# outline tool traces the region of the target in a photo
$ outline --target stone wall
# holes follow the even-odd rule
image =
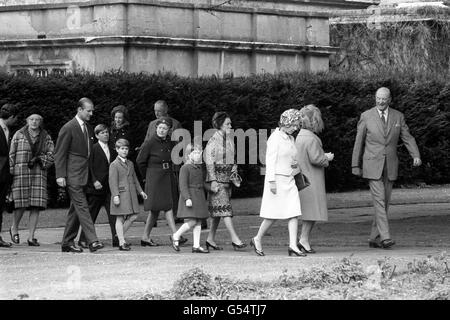
[[[0,4],[0,70],[11,72],[34,72],[41,67],[49,72],[81,70],[100,72],[115,69],[136,72],[172,71],[185,76],[232,73],[238,77],[252,73],[302,70],[311,71],[328,70],[328,57],[333,50],[329,45],[328,15],[324,10],[345,1],[327,0],[314,2],[298,1],[232,1],[220,6],[224,1],[193,0],[189,1],[119,0],[70,1],[66,0],[3,0]]]

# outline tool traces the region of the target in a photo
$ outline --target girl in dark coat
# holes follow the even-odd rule
[[[201,228],[202,220],[208,218],[209,214],[204,189],[205,173],[201,165],[201,159],[202,152],[200,146],[195,146],[189,143],[185,152],[187,160],[180,170],[180,179],[179,184],[181,193],[178,206],[178,217],[186,219],[186,222],[170,238],[172,242],[172,246],[175,251],[180,251],[179,246],[179,241],[182,234],[193,227],[193,242],[192,253],[209,253],[209,250],[201,247],[200,242]]]
[[[152,136],[149,140],[145,140],[137,157],[136,162],[141,175],[145,178],[145,191],[149,198],[144,203],[144,210],[151,212],[148,216],[141,241],[141,246],[157,246],[157,244],[150,239],[150,233],[161,211],[165,212],[167,222],[173,233],[176,233],[173,211],[177,209],[178,201],[178,185],[176,176],[171,159],[171,153],[175,144],[168,135],[171,124],[170,118],[164,117],[158,119],[156,126],[156,135]],[[182,237],[179,243],[183,243],[188,240]]]

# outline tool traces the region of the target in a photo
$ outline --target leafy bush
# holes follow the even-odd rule
[[[212,289],[212,285],[211,276],[199,268],[193,268],[183,273],[180,277],[175,283],[172,291],[177,298],[188,298],[194,296],[207,296],[211,293]]]
[[[55,141],[62,125],[74,116],[76,103],[84,95],[92,99],[96,107],[91,124],[103,123],[110,124],[110,111],[115,105],[124,104],[129,109],[132,141],[133,146],[141,144],[150,121],[154,119],[153,104],[156,100],[165,99],[170,107],[170,115],[179,120],[183,127],[193,132],[193,120],[203,120],[203,131],[211,127],[211,118],[215,111],[224,110],[230,114],[234,128],[251,129],[271,129],[276,128],[281,112],[289,108],[299,108],[312,102],[322,110],[326,130],[320,135],[325,150],[336,153],[335,159],[326,171],[327,191],[341,191],[368,187],[367,183],[351,174],[351,157],[358,119],[361,113],[374,105],[374,93],[379,86],[389,86],[393,96],[393,107],[404,113],[411,132],[416,137],[424,165],[418,169],[412,169],[410,156],[404,147],[400,148],[400,169],[398,183],[403,185],[417,183],[437,184],[450,182],[450,104],[450,83],[445,76],[435,77],[411,73],[391,73],[387,72],[373,73],[327,73],[311,74],[305,73],[265,74],[239,78],[231,76],[220,78],[214,76],[195,78],[183,78],[170,73],[148,74],[133,74],[121,72],[111,72],[98,75],[85,73],[37,78],[29,76],[19,77],[0,74],[0,91],[1,103],[7,102],[20,103],[22,120],[32,112],[38,112],[44,116],[45,126]],[[260,164],[248,164],[238,167],[244,183],[232,192],[235,197],[261,196],[264,178],[260,174]],[[49,171],[49,206],[55,206],[58,198],[54,168]]]

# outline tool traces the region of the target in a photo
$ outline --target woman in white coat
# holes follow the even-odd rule
[[[327,167],[334,157],[333,153],[324,153],[321,140],[316,134],[320,133],[324,127],[320,110],[315,106],[311,104],[304,107],[300,110],[301,129],[296,139],[297,155],[297,160],[302,172],[310,180],[310,186],[300,191],[299,192],[302,214],[302,230],[300,239],[298,246],[303,253],[315,253],[315,250],[311,248],[309,240],[311,231],[316,221],[328,221],[327,202],[325,184],[324,167]]]
[[[289,243],[288,254],[298,256],[306,256],[306,254],[302,253],[297,246],[298,218],[301,214],[300,202],[294,177],[299,171],[296,157],[297,151],[295,145],[294,138],[290,135],[298,129],[299,119],[299,111],[295,109],[288,109],[281,115],[278,128],[272,133],[267,142],[266,159],[266,171],[263,194],[260,212],[260,216],[264,219],[256,236],[251,240],[251,244],[254,248],[257,255],[264,256],[261,242],[264,235],[276,220],[283,219],[288,219]]]

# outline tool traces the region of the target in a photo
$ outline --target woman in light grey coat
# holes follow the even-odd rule
[[[307,105],[300,110],[300,120],[302,128],[296,138],[297,160],[302,172],[309,180],[311,185],[299,192],[302,216],[302,230],[300,240],[297,246],[305,253],[315,253],[315,250],[311,248],[309,241],[311,231],[316,221],[327,221],[328,217],[324,170],[334,158],[334,154],[330,153],[324,153],[321,140],[316,134],[321,132],[324,128],[320,110],[313,105]]]

